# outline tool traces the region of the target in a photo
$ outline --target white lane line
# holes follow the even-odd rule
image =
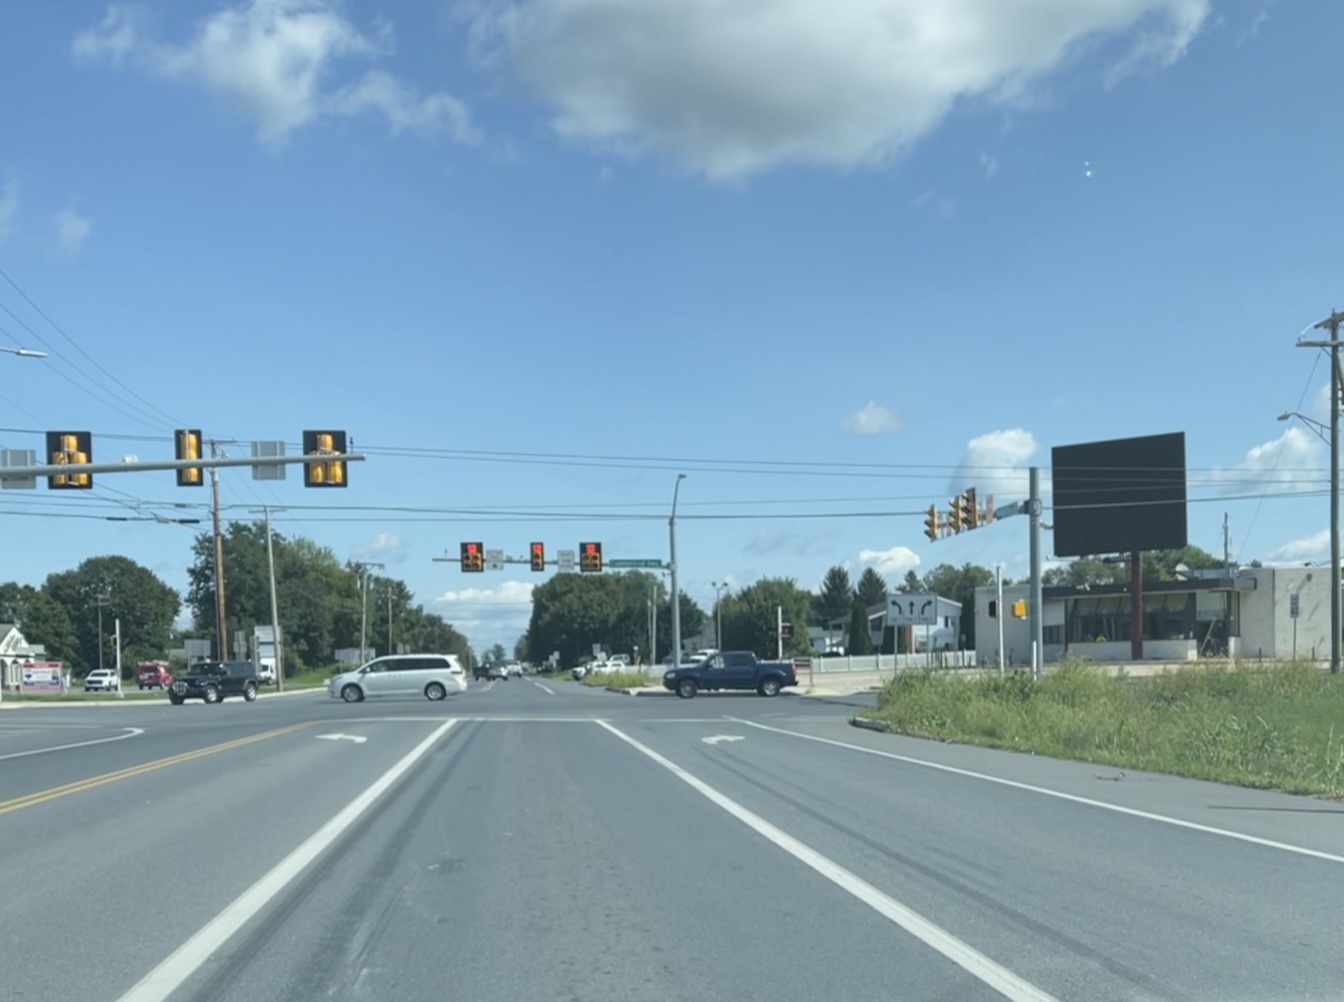
[[[59,751],[91,746],[123,740],[143,734],[145,729],[130,727],[120,729],[126,732],[108,737],[56,746],[0,755],[0,761]]]
[[[1309,848],[1124,806],[917,758],[761,724],[738,718],[730,718],[733,722],[763,730],[877,756],[909,764],[1033,793],[1061,800],[1189,830],[1335,863],[1344,863],[1344,855]]]
[[[753,830],[935,950],[989,987],[1013,1002],[1059,1002],[1056,998],[1022,978],[810,847],[781,830],[648,747],[600,719],[598,724],[673,774]]]
[[[548,694],[555,695],[554,691],[545,685],[534,680],[533,684]]]
[[[163,1002],[194,973],[246,923],[256,915],[363,814],[385,792],[438,742],[458,720],[449,718],[290,854],[217,915],[120,998],[117,1002]]]

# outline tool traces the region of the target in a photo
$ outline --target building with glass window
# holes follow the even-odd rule
[[[1144,661],[1169,662],[1191,661],[1210,657],[1323,659],[1329,657],[1329,569],[1310,566],[1190,571],[1179,580],[1144,583]],[[1044,589],[1044,631],[1045,661],[1071,656],[1109,664],[1131,661],[1129,584],[1125,583]],[[1031,664],[1030,619],[1013,616],[1014,602],[1029,599],[1029,586],[1024,583],[1004,586],[1001,610],[994,585],[977,589],[975,609],[977,663],[991,665],[997,663],[1001,618],[1005,661],[1013,665]]]

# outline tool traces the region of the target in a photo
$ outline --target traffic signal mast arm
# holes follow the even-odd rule
[[[1002,515],[1026,513],[1026,506],[1010,506],[1012,510],[995,510],[992,495],[986,495],[984,506],[979,505],[976,488],[969,488],[960,495],[951,499],[945,516],[939,512],[936,505],[931,505],[925,512],[925,526],[924,533],[932,542],[946,535],[955,535],[965,531],[983,527],[995,521]]]
[[[174,471],[198,468],[222,468],[313,464],[321,464],[336,461],[353,462],[364,461],[366,456],[359,454],[343,454],[336,456],[289,456],[176,460],[72,464],[52,464],[0,467],[0,480],[23,480],[36,477],[71,476],[82,474],[106,474],[130,472]]]

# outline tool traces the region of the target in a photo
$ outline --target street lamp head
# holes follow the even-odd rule
[[[1280,421],[1285,421],[1289,420],[1294,416],[1293,412],[1285,412],[1278,415],[1277,420]]]
[[[16,350],[15,354],[21,357],[36,358],[47,358],[46,352],[31,349],[21,348]]]

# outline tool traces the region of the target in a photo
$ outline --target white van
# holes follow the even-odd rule
[[[329,696],[348,702],[358,702],[370,697],[397,696],[422,696],[431,700],[441,700],[451,693],[462,693],[467,687],[465,671],[455,655],[429,654],[391,655],[375,659],[353,671],[334,676],[328,683]]]

